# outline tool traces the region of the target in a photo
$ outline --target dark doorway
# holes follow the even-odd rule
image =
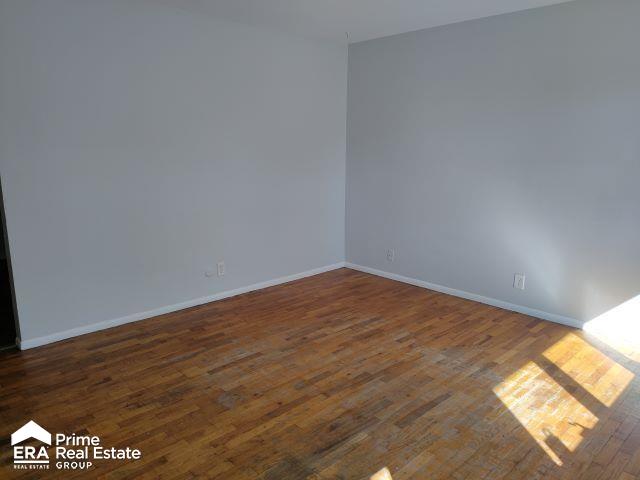
[[[2,191],[0,186],[0,219],[1,223],[0,240],[0,350],[14,347],[16,344],[16,323],[14,314],[13,291],[9,250],[7,242],[4,209],[4,203],[2,200]]]

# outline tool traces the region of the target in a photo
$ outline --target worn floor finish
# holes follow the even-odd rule
[[[632,352],[626,356],[574,330],[510,312],[344,269],[307,279],[21,353],[0,353],[1,476],[20,476],[11,467],[10,433],[31,418],[52,432],[100,435],[104,446],[141,448],[144,459],[132,462],[100,462],[88,473],[51,471],[23,476],[33,478],[122,478],[319,479],[365,479],[387,466],[394,479],[640,479],[640,370]]]

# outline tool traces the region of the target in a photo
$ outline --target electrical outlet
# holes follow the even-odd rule
[[[217,263],[217,273],[218,277],[221,277],[225,275],[226,271],[226,269],[224,261],[222,261]]]
[[[389,262],[393,262],[395,259],[395,250],[393,249],[388,249],[387,252],[387,259]]]
[[[515,274],[514,277],[514,282],[513,287],[516,289],[525,290],[525,281],[526,279],[525,274]]]

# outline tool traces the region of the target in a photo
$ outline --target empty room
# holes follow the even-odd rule
[[[0,0],[0,478],[31,479],[413,480],[627,480],[640,479],[640,0]]]

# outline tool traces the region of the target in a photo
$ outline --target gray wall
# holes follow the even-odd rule
[[[586,321],[640,293],[640,1],[636,0],[581,0],[570,3],[354,44],[349,49],[347,184],[347,261],[582,321]],[[527,273],[527,289],[522,291],[511,288],[515,272]],[[390,264],[384,257],[386,248],[396,248],[396,261]]]
[[[22,337],[26,340],[145,311],[334,263],[344,261],[344,216],[347,54],[346,45],[322,43],[196,15],[166,6],[122,0],[1,0],[0,7],[0,164]],[[204,271],[224,259],[228,270],[225,278],[205,278]]]

